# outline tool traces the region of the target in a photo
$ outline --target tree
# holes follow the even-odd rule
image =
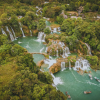
[[[84,7],[84,12],[88,12],[89,10],[90,4],[88,2]]]
[[[55,7],[54,6],[55,16],[58,16],[61,12],[61,7],[59,6]]]
[[[94,4],[93,4],[91,8],[92,11],[98,11],[99,7],[98,5]]]
[[[64,20],[63,16],[61,15],[59,16],[57,16],[56,21],[59,22],[57,23],[61,25]]]
[[[7,13],[3,13],[1,16],[1,20],[3,25],[4,25],[8,24],[8,18]]]
[[[38,25],[37,24],[37,28],[39,31],[43,31],[46,26],[45,19],[40,19]]]
[[[46,34],[50,34],[51,31],[50,31],[49,27],[48,27],[44,29],[44,33]]]
[[[10,25],[14,27],[14,29],[19,30],[19,25],[18,18],[15,16],[17,15],[13,15],[11,16]]]

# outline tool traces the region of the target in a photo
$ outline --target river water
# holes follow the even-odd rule
[[[98,82],[93,78],[93,80],[90,80],[88,74],[85,74],[81,75],[77,73],[77,72],[72,69],[71,70],[67,69],[66,70],[58,72],[59,73],[54,74],[55,77],[59,77],[61,82],[61,84],[57,84],[56,86],[58,90],[59,90],[65,94],[66,91],[68,91],[69,95],[70,93],[71,99],[69,100],[100,100],[100,83]],[[37,37],[21,37],[14,41],[14,43],[18,44],[23,47],[27,49],[28,51],[29,52],[45,52],[46,47],[42,42],[38,42],[37,39]],[[44,56],[40,54],[33,54],[34,62],[36,63],[41,60],[44,59]],[[97,77],[100,78],[100,71],[94,72],[96,71],[91,70],[91,74],[93,77]],[[49,66],[46,64],[45,63],[42,67],[42,70],[47,71],[49,71],[47,67]],[[83,91],[87,91],[88,90],[93,92],[90,94],[84,94]],[[41,50],[42,48],[42,51]]]

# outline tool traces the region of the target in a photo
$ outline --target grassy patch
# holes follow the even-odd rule
[[[8,62],[8,63],[0,66],[0,87],[1,87],[8,84],[11,79],[12,79],[16,72],[17,66],[17,65],[11,62]]]

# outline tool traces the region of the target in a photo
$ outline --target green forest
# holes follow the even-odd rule
[[[53,81],[51,76],[48,72],[44,72],[40,71],[40,67],[36,65],[34,61],[32,60],[34,59],[32,55],[28,53],[28,51],[24,48],[18,45],[13,43],[10,38],[9,32],[7,32],[6,27],[7,25],[9,29],[11,32],[11,27],[13,28],[16,34],[16,37],[22,37],[22,33],[20,29],[22,26],[25,36],[29,36],[30,34],[30,30],[32,31],[32,35],[34,36],[38,36],[38,32],[43,31],[46,35],[45,40],[50,46],[49,39],[58,40],[59,40],[65,43],[69,48],[71,52],[72,53],[76,52],[78,55],[81,54],[83,55],[81,56],[88,60],[90,64],[92,69],[96,70],[100,70],[100,19],[95,18],[100,14],[100,0],[0,0],[0,100],[67,100],[67,96],[64,95],[60,90],[56,90],[56,88],[52,86]],[[47,20],[42,17],[50,18],[50,22],[57,22],[61,28],[61,33],[58,37],[54,36],[56,35],[50,34],[50,30],[46,25],[45,21]],[[91,49],[92,57],[91,55],[87,55],[87,48],[85,44],[83,43],[87,43],[90,45]],[[37,9],[36,6],[38,6],[42,8],[42,10],[38,11],[38,17],[36,14]],[[78,13],[79,9],[79,7],[83,7],[81,13]],[[71,18],[71,16],[72,16],[83,17],[81,18]],[[2,29],[8,34],[2,34]],[[67,16],[67,18],[64,18],[64,14]],[[22,18],[18,18],[18,16],[22,16]],[[50,2],[48,3],[43,3],[45,2]],[[65,13],[61,14],[63,12]]]

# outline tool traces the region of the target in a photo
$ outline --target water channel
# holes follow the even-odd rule
[[[54,74],[54,76],[60,79],[60,84],[58,84],[57,83],[56,88],[65,94],[66,90],[71,95],[71,99],[67,99],[70,100],[100,100],[100,83],[95,80],[94,77],[96,77],[100,78],[100,71],[96,71],[96,72],[92,70],[91,71],[91,75],[93,76],[93,80],[90,80],[89,76],[87,75],[89,74],[85,74],[81,75],[77,73],[77,72],[72,69],[71,70],[67,69],[63,71],[61,71],[59,72]],[[46,46],[41,42],[37,41],[37,37],[33,37],[29,36],[31,37],[23,37],[19,38],[13,42],[17,44],[18,44],[23,47],[27,49],[28,51],[29,52],[45,52],[46,48]],[[36,63],[41,60],[44,59],[44,56],[40,54],[33,54],[34,62]],[[42,66],[42,70],[47,71],[49,71],[48,66],[47,64],[46,64]],[[90,94],[84,94],[83,92],[89,90],[93,92]],[[52,57],[51,59],[57,59]],[[41,50],[42,48],[42,51]]]

